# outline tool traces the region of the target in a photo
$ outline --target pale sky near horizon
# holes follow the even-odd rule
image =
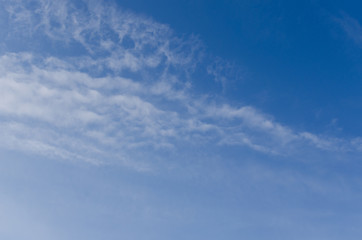
[[[119,239],[131,240],[196,239],[289,239],[331,240],[338,239],[357,239],[361,236],[362,144],[362,57],[362,18],[358,13],[361,3],[316,0],[304,1],[207,1],[125,0],[121,1],[55,0],[0,0],[0,238],[12,240]]]

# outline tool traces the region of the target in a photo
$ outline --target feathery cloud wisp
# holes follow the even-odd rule
[[[181,150],[180,146],[206,144],[215,146],[234,145],[241,145],[263,153],[287,155],[298,152],[298,146],[307,146],[329,151],[358,151],[358,140],[331,139],[306,132],[298,132],[279,123],[251,106],[234,107],[224,102],[218,103],[205,93],[198,93],[192,90],[193,73],[196,68],[204,68],[210,78],[215,74],[204,61],[202,45],[196,37],[184,38],[177,37],[167,26],[122,10],[102,4],[83,2],[78,6],[69,1],[35,1],[32,6],[20,1],[12,1],[4,4],[8,14],[9,26],[17,26],[8,32],[0,62],[0,93],[2,100],[0,104],[0,124],[3,134],[0,140],[7,147],[68,159],[80,159],[96,163],[106,162],[110,159],[117,161],[141,171],[149,169],[149,165],[143,162],[138,162],[131,156],[141,150],[150,153],[166,150]],[[27,43],[20,50],[10,44],[11,40],[21,36]],[[24,26],[23,32],[18,26]]]

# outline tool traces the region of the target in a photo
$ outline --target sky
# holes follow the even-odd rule
[[[259,239],[308,239],[312,240],[357,239],[361,236],[362,198],[361,156],[362,152],[362,57],[362,19],[359,13],[362,3],[355,1],[272,1],[196,0],[192,1],[140,0],[105,1],[83,0],[0,0],[0,238],[12,240],[119,239],[133,240],[194,239]]]

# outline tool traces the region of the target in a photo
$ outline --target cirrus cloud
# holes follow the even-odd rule
[[[218,102],[206,93],[197,93],[192,87],[195,68],[204,68],[206,81],[223,77],[211,70],[204,57],[202,44],[197,37],[182,38],[175,35],[169,27],[115,7],[93,2],[81,2],[77,5],[69,1],[50,1],[41,0],[29,2],[10,1],[3,4],[7,12],[10,29],[4,42],[0,62],[0,127],[3,133],[0,140],[3,146],[65,159],[78,159],[98,164],[113,160],[140,171],[153,169],[148,162],[136,160],[133,156],[139,151],[155,154],[159,151],[184,151],[184,146],[207,145],[213,146],[240,145],[266,154],[281,155],[298,154],[298,147],[302,146],[328,151],[361,151],[359,139],[352,140],[330,138],[307,132],[299,132],[278,122],[251,106],[232,106],[226,102]],[[24,47],[10,45],[11,41],[20,37]],[[224,69],[213,65],[213,69]]]

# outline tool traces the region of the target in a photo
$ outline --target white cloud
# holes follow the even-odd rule
[[[21,33],[29,42],[40,41],[47,39],[62,50],[78,51],[78,46],[83,46],[84,50],[75,54],[52,54],[49,46],[36,50],[4,53],[0,58],[0,127],[3,133],[0,140],[7,148],[20,149],[59,158],[84,160],[98,164],[116,161],[140,171],[149,170],[151,166],[144,161],[135,160],[132,156],[136,153],[144,150],[151,154],[163,149],[182,151],[178,144],[196,146],[200,144],[207,144],[211,146],[234,145],[241,145],[266,154],[292,154],[298,145],[313,145],[317,148],[330,151],[353,151],[361,148],[358,140],[331,139],[306,132],[299,133],[277,122],[271,117],[250,106],[233,107],[225,103],[216,103],[206,95],[202,96],[192,92],[192,73],[196,67],[206,67],[200,63],[203,53],[201,44],[197,38],[182,39],[175,36],[167,26],[116,8],[92,2],[79,7],[68,1],[44,1],[36,1],[32,8],[22,1],[11,1],[4,4],[9,14],[9,23],[15,30],[8,36],[19,37],[17,27],[26,25],[29,31]],[[216,71],[209,69],[210,74],[216,75]],[[217,77],[223,73],[218,70]]]

